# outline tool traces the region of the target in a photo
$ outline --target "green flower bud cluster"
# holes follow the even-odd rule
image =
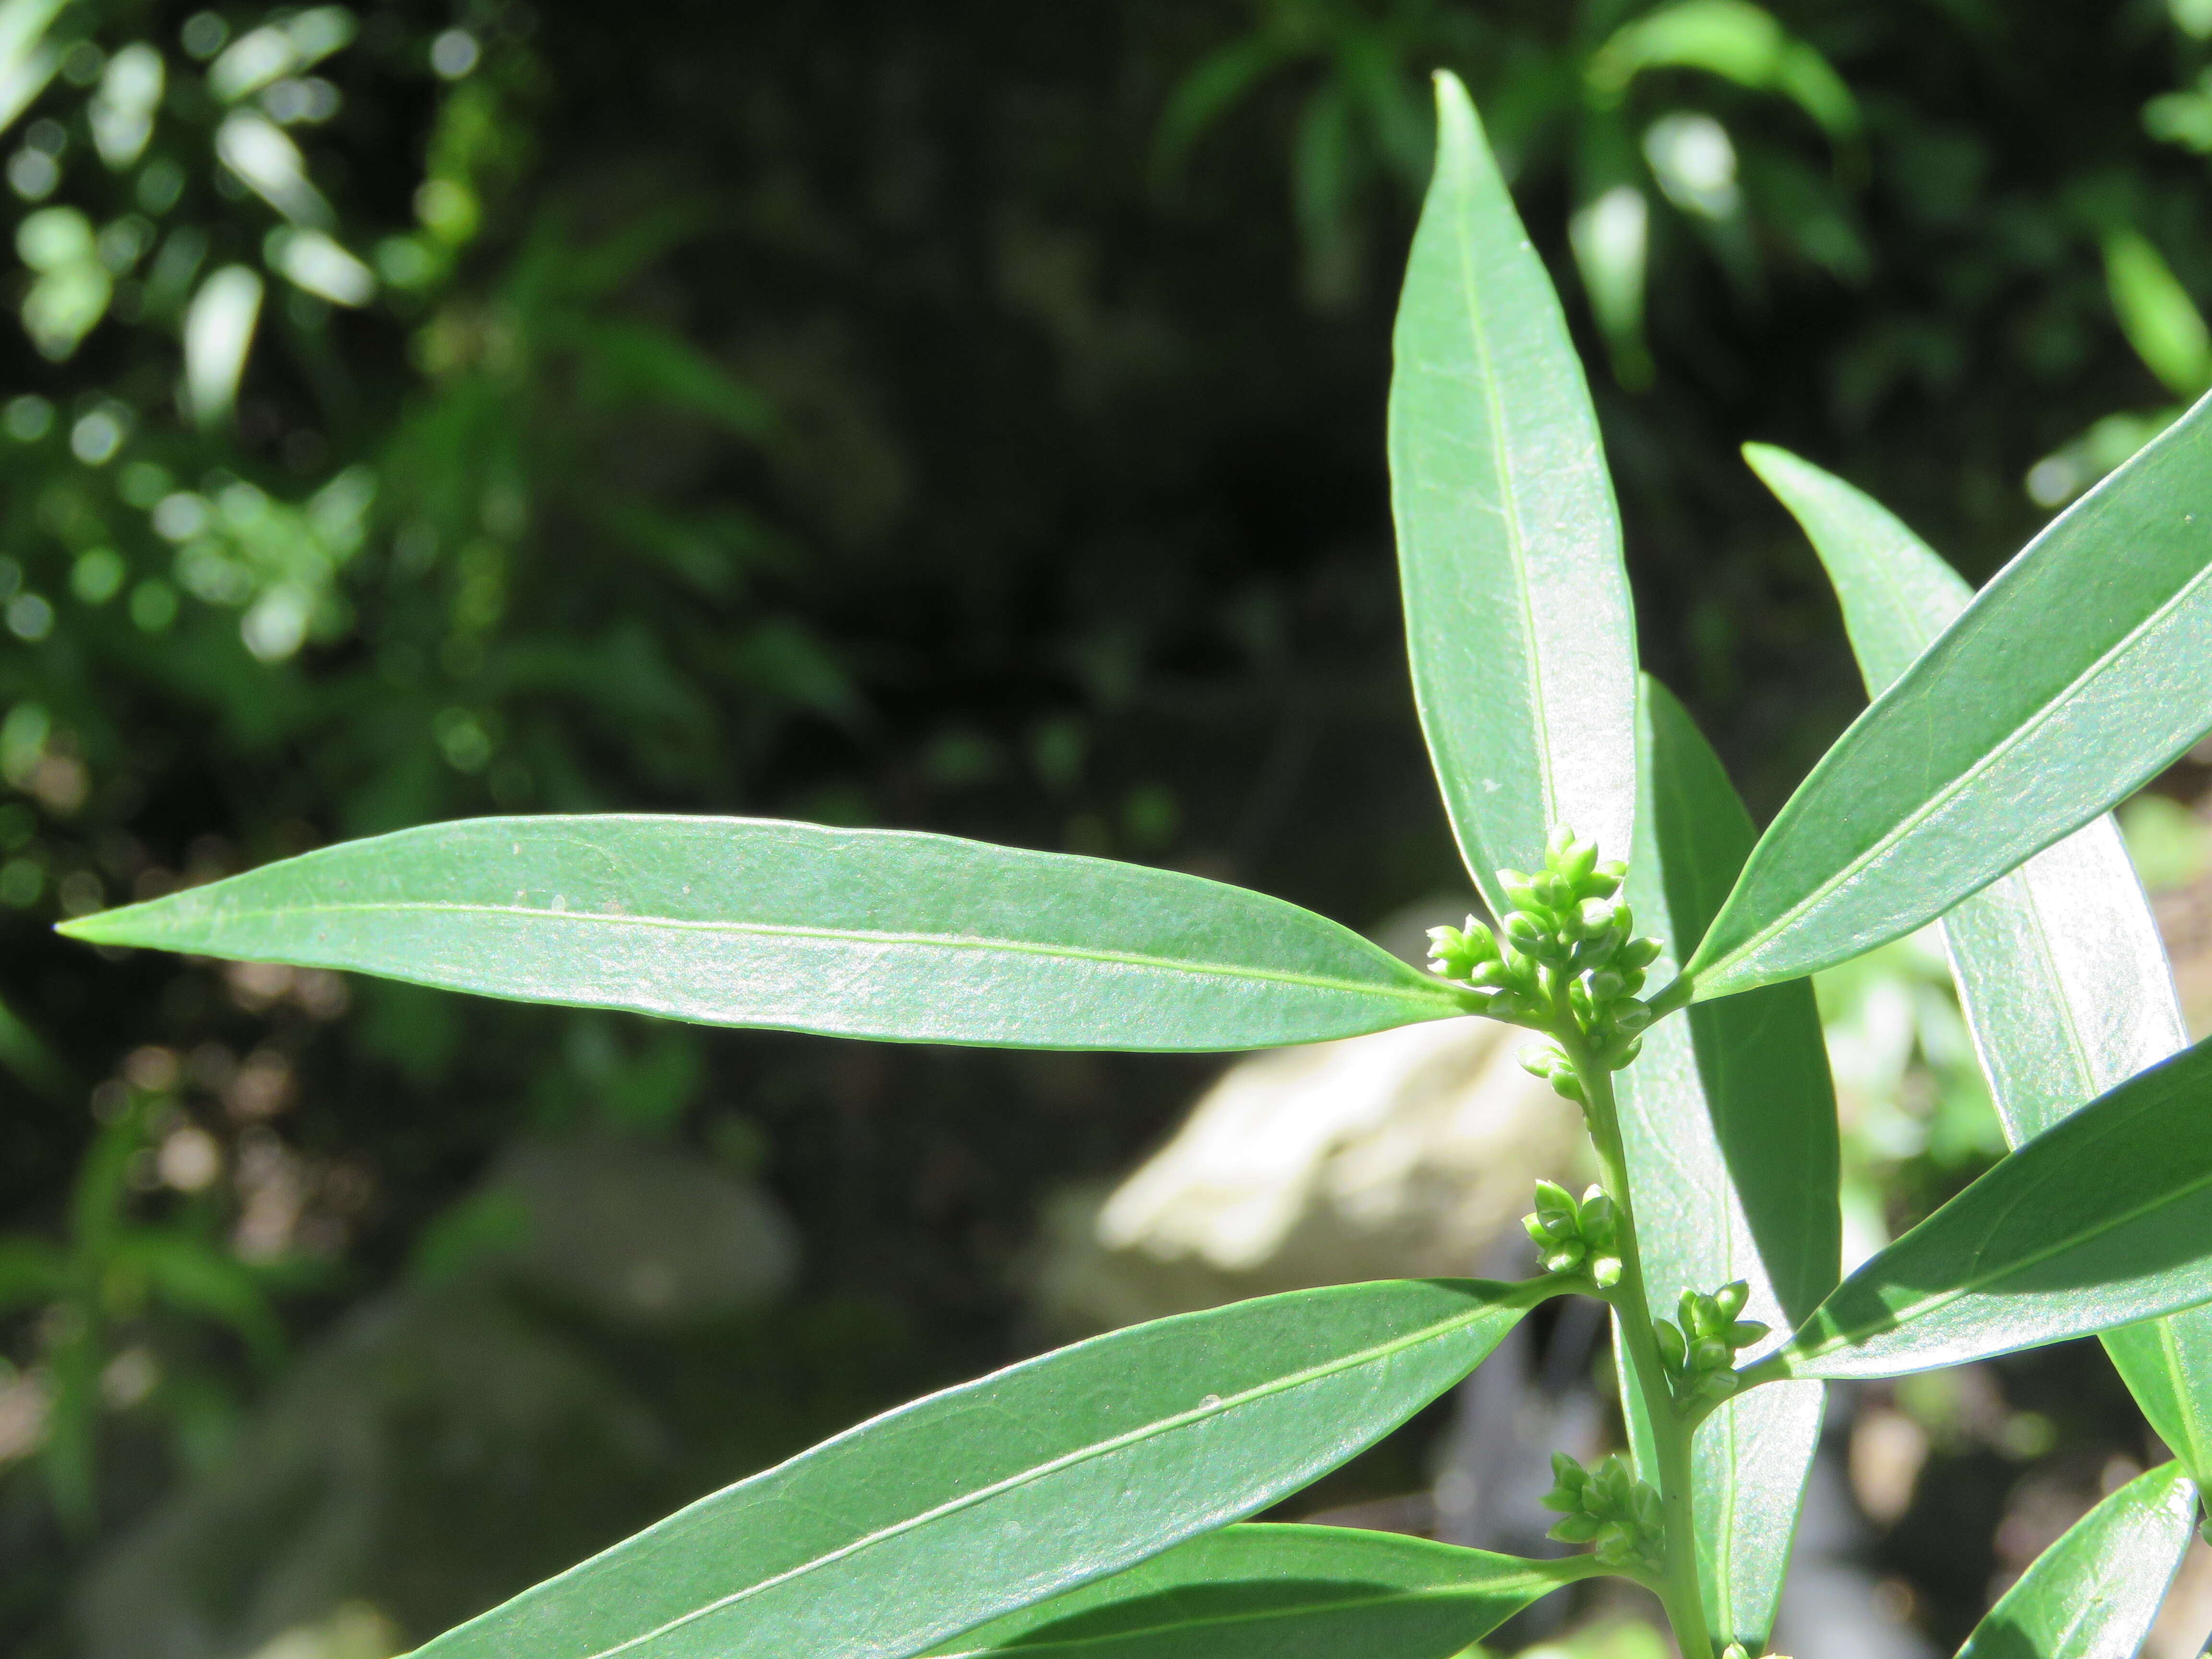
[[[1565,1188],[1545,1179],[1535,1182],[1534,1212],[1523,1217],[1523,1225],[1538,1249],[1545,1272],[1557,1275],[1586,1272],[1599,1288],[1607,1290],[1618,1283],[1622,1269],[1616,1233],[1617,1213],[1612,1200],[1599,1186],[1591,1185],[1578,1203]]]
[[[1664,1562],[1663,1522],[1661,1496],[1651,1485],[1636,1479],[1627,1461],[1617,1452],[1587,1471],[1568,1454],[1554,1453],[1552,1459],[1556,1484],[1540,1500],[1544,1506],[1563,1515],[1547,1534],[1559,1542],[1593,1542],[1597,1560],[1610,1567],[1660,1572]]]
[[[1597,862],[1597,848],[1562,824],[1549,837],[1543,869],[1533,875],[1502,869],[1497,874],[1510,905],[1496,933],[1469,915],[1464,927],[1431,929],[1431,969],[1468,988],[1490,1016],[1540,1030],[1554,1030],[1567,1017],[1607,1069],[1619,1069],[1634,1060],[1650,1013],[1636,995],[1662,947],[1656,939],[1634,938],[1632,908],[1616,896],[1626,873],[1625,864]],[[1530,1050],[1522,1063],[1569,1099],[1584,1100],[1583,1085],[1563,1051],[1554,1047]]]
[[[1748,1296],[1748,1284],[1738,1279],[1708,1296],[1685,1290],[1678,1304],[1679,1325],[1662,1319],[1654,1321],[1656,1340],[1677,1400],[1719,1402],[1735,1392],[1741,1382],[1734,1368],[1736,1351],[1759,1341],[1770,1332],[1766,1324],[1739,1318]]]

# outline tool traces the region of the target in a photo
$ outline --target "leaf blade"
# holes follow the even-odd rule
[[[550,1659],[752,1659],[818,1650],[860,1659],[905,1659],[961,1631],[1113,1571],[1273,1502],[1385,1433],[1470,1370],[1547,1288],[1467,1281],[1395,1281],[1267,1297],[1111,1333],[910,1404],[700,1502],[418,1649],[419,1659],[499,1659],[520,1651]]]
[[[1863,1264],[1759,1370],[1767,1375],[1841,1378],[1903,1375],[2102,1332],[2212,1300],[2212,1135],[2204,1131],[2203,1102],[2212,1087],[2212,1041],[2139,1074],[2025,1144],[1925,1220]]]
[[[1388,441],[1415,702],[1465,862],[1496,914],[1505,908],[1494,869],[1529,863],[1560,821],[1616,856],[1629,845],[1634,806],[1635,641],[1616,510],[1585,382],[1553,286],[1520,223],[1464,87],[1449,73],[1437,75],[1437,159],[1411,256],[1395,332]]]
[[[1809,1313],[1835,1285],[1840,1267],[1839,1164],[1835,1099],[1810,985],[1796,981],[1698,1006],[1649,1030],[1638,1060],[1615,1078],[1621,1127],[1648,1295],[1654,1308],[1668,1308],[1685,1289],[1707,1292],[1740,1278],[1751,1286],[1744,1316],[1784,1328]],[[1692,1464],[1701,1584],[1716,1638],[1763,1651],[1771,1623],[1826,1400],[1822,1383],[1779,1384],[1722,1404],[1692,1442]],[[1673,695],[1646,676],[1640,718],[1637,836],[1626,889],[1639,932],[1662,939],[1672,955],[1701,934],[1733,882],[1756,833],[1721,763]],[[1640,1461],[1650,1468],[1649,1436],[1636,1408],[1640,1389],[1624,1395]]]
[[[2106,1090],[2188,1045],[2187,1033],[2159,933],[2115,824],[2107,814],[1961,902],[1942,920],[1961,1002],[2008,1144],[2016,1146]],[[1802,524],[1831,575],[1871,696],[1894,681],[1971,600],[1971,589],[1931,548],[1868,495],[1787,452],[1747,445],[1747,458]],[[2193,1472],[2212,1468],[2212,1310],[2198,1310],[2105,1334],[2102,1341],[2154,1427]]]
[[[1389,1659],[1448,1659],[1549,1592],[1595,1571],[1591,1557],[1536,1562],[1395,1534],[1324,1525],[1233,1525],[1177,1547],[1133,1569],[994,1622],[937,1650],[941,1659],[975,1659],[1005,1654],[1048,1659],[1079,1652],[1088,1659],[1333,1659],[1349,1652]]]
[[[2201,403],[2055,521],[1984,588],[1953,625],[1837,741],[1767,830],[1731,897],[1689,965],[1698,998],[1718,997],[1827,967],[1917,927],[2111,807],[2212,725],[2212,679],[2181,669],[2212,655],[2212,398]]]
[[[684,1019],[911,1041],[1053,1048],[1206,1049],[1267,1046],[1375,1030],[1462,1012],[1444,988],[1337,925],[1279,900],[1182,873],[902,831],[845,830],[773,820],[609,815],[459,820],[330,848],[209,885],[63,925],[77,939],[359,971],[518,1000],[623,1008]]]
[[[2168,1463],[2136,1478],[2106,1498],[2039,1555],[1977,1626],[1960,1651],[1957,1659],[2133,1659],[2145,1640],[2191,1538],[2198,1491],[2177,1463]]]

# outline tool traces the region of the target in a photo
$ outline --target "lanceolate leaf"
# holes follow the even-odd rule
[[[1923,1370],[2100,1332],[2212,1300],[2212,1043],[2203,1043],[2135,1078],[2030,1140],[1917,1227],[1869,1259],[1827,1298],[1786,1346],[1756,1368],[1764,1376],[1866,1377]]]
[[[1616,1087],[1646,1287],[1655,1309],[1670,1309],[1683,1289],[1708,1292],[1740,1278],[1752,1287],[1745,1316],[1785,1330],[1834,1287],[1840,1267],[1837,1109],[1810,984],[1799,981],[1704,1006],[1652,1027],[1637,1063],[1618,1075]],[[1698,1430],[1693,1449],[1699,1556],[1708,1618],[1719,1640],[1764,1650],[1825,1406],[1820,1382],[1793,1382],[1753,1391],[1721,1407]],[[1673,695],[1646,676],[1640,722],[1639,797],[1627,890],[1639,932],[1662,939],[1672,954],[1699,937],[1732,884],[1756,833],[1721,764]],[[1640,1463],[1652,1469],[1637,1388],[1624,1393]]]
[[[1587,388],[1550,280],[1522,229],[1463,86],[1449,74],[1437,75],[1438,150],[1396,320],[1389,448],[1415,702],[1465,860],[1494,911],[1504,914],[1496,867],[1531,867],[1553,824],[1565,821],[1611,858],[1625,855],[1634,806],[1635,641],[1615,507]]]
[[[2018,1146],[2094,1097],[2187,1045],[2187,1036],[2160,936],[2114,823],[2103,817],[1961,902],[1942,921],[1966,1013],[2009,1144]],[[1842,481],[1784,452],[1753,445],[1747,459],[1802,523],[1830,572],[1870,695],[1879,695],[1936,638],[1972,598],[1971,590],[1932,550],[1877,503]],[[2103,1340],[2154,1428],[2191,1470],[2212,1469],[2212,1309],[2107,1333]]]
[[[617,815],[477,819],[436,824],[325,849],[204,887],[63,925],[85,940],[366,972],[517,1000],[623,1008],[690,1020],[923,1042],[1065,1048],[1236,1049],[1356,1034],[1462,1012],[1447,991],[1341,927],[1279,900],[1173,872],[905,832],[841,830],[770,820]]]
[[[2141,1649],[2191,1540],[2198,1492],[2178,1463],[2169,1463],[2141,1476],[2103,1500],[2040,1555],[1977,1626],[1957,1659],[2133,1659]]]
[[[2200,404],[2063,514],[1990,582],[1953,624],[1838,741],[1771,825],[1689,968],[1698,998],[1723,996],[1827,967],[1922,925],[2116,804],[2212,725],[2212,400]]]
[[[1553,1590],[1600,1570],[1589,1555],[1540,1562],[1351,1528],[1240,1524],[1193,1540],[1134,1568],[995,1621],[938,1650],[945,1659],[1005,1655],[1031,1659],[1448,1659]]]
[[[1463,1281],[1394,1281],[1291,1293],[1141,1325],[1073,1346],[904,1407],[697,1504],[419,1649],[428,1659],[787,1659],[790,1655],[836,1654],[842,1659],[903,1659],[960,1632],[1122,1568],[1277,1500],[1370,1443],[1469,1372],[1548,1287]]]

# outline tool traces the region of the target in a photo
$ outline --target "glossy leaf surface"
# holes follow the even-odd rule
[[[1690,967],[1699,998],[1719,997],[1828,967],[1917,927],[2124,799],[2212,724],[2212,400],[2190,411],[2056,520],[1985,587],[1949,629],[1843,735],[1772,822]]]
[[[907,832],[841,830],[772,820],[611,815],[465,819],[343,844],[165,898],[65,923],[64,931],[92,941],[368,972],[419,983],[526,1000],[623,1008],[687,1020],[922,1042],[1067,1048],[1237,1049],[1356,1034],[1461,1012],[1441,986],[1334,923],[1280,900],[1178,872]]]
[[[1534,867],[1553,825],[1564,820],[1612,858],[1625,855],[1634,806],[1635,645],[1617,513],[1585,381],[1546,269],[1528,240],[1463,86],[1449,74],[1438,74],[1437,161],[1410,259],[1395,333],[1388,448],[1415,698],[1442,790],[1468,866],[1495,912],[1505,908],[1494,869]]]
[[[1237,1525],[1193,1540],[1130,1570],[991,1623],[938,1650],[944,1657],[994,1655],[1093,1659],[1448,1659],[1552,1590],[1596,1571],[1589,1557],[1536,1562],[1390,1534],[1305,1525]]]
[[[1647,1291],[1654,1309],[1671,1309],[1683,1289],[1708,1292],[1740,1278],[1752,1287],[1744,1316],[1785,1331],[1836,1285],[1841,1257],[1836,1103],[1810,983],[1798,981],[1692,1008],[1650,1029],[1638,1062],[1616,1076],[1616,1091]],[[1820,1382],[1791,1382],[1755,1390],[1725,1403],[1698,1429],[1692,1452],[1700,1566],[1708,1619],[1719,1639],[1761,1651],[1770,1629],[1826,1399]],[[1640,933],[1661,938],[1671,955],[1699,937],[1731,886],[1757,833],[1718,759],[1674,696],[1646,676],[1640,718],[1637,833],[1626,890]],[[1640,1466],[1653,1468],[1637,1389],[1624,1394]]]
[[[2008,1143],[2016,1146],[2095,1097],[2185,1047],[2188,1038],[2162,942],[2115,823],[2106,816],[1959,904],[1942,921],[1963,1006]],[[1851,486],[1787,453],[1752,446],[1747,457],[1802,525],[1830,573],[1870,696],[1884,690],[1967,605],[1972,592],[1944,561],[1893,515]],[[2105,1334],[2104,1343],[2154,1428],[2193,1471],[2212,1468],[2212,1310],[2199,1310]]]
[[[2125,1083],[2019,1148],[1931,1216],[1859,1267],[1766,1365],[1769,1374],[1835,1378],[1890,1376],[1944,1366],[2111,1329],[2212,1300],[2212,1042],[2197,1046]]]
[[[1959,1653],[1958,1659],[2134,1659],[2144,1642],[2191,1538],[2197,1491],[2178,1463],[2169,1463],[2140,1476],[2106,1498],[2039,1555],[1978,1626]]]
[[[1364,1448],[1467,1374],[1547,1289],[1460,1281],[1394,1281],[1291,1293],[1144,1324],[1071,1346],[889,1413],[775,1468],[716,1493],[421,1648],[419,1659],[782,1659],[792,1654],[836,1653],[842,1659],[903,1659],[962,1631],[1125,1567],[1279,1499]]]

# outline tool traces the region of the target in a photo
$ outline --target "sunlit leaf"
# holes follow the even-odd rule
[[[418,1659],[734,1659],[835,1653],[842,1659],[903,1659],[964,1630],[1121,1570],[1281,1498],[1381,1437],[1471,1370],[1546,1290],[1472,1282],[1398,1281],[1297,1292],[1140,1325],[1070,1347],[900,1408],[690,1508],[418,1649]]]
[[[1800,981],[1694,1008],[1650,1030],[1638,1062],[1618,1075],[1616,1090],[1647,1292],[1655,1309],[1671,1307],[1684,1289],[1708,1292],[1740,1278],[1752,1287],[1744,1316],[1784,1330],[1811,1310],[1837,1282],[1840,1249],[1836,1105],[1811,987]],[[1819,1382],[1785,1382],[1726,1402],[1698,1430],[1692,1447],[1699,1560],[1708,1618],[1719,1638],[1761,1651],[1771,1626],[1825,1403]],[[1698,937],[1731,884],[1757,833],[1719,761],[1674,696],[1647,677],[1644,681],[1636,842],[1626,890],[1640,932],[1661,938],[1673,951]],[[1639,1462],[1649,1478],[1654,1464],[1638,1387],[1623,1395]]]
[[[624,1008],[685,1019],[924,1042],[1054,1048],[1228,1050],[1351,1035],[1460,1012],[1443,988],[1337,925],[1282,901],[1177,872],[911,833],[840,830],[771,820],[614,815],[461,820],[343,844],[161,899],[64,923],[63,932],[91,941],[358,971],[523,1000]]]
[[[2212,399],[2193,410],[2056,521],[1989,584],[1951,626],[1842,736],[1772,822],[1689,967],[1698,998],[1723,996],[1832,966],[1920,926],[2124,799],[2212,724]]]
[[[1545,268],[1528,243],[1465,90],[1454,76],[1437,76],[1437,159],[1412,253],[1396,324],[1389,422],[1392,490],[1416,702],[1459,845],[1488,902],[1503,912],[1496,867],[1524,867],[1539,856],[1551,827],[1564,821],[1613,857],[1628,844],[1634,807],[1635,641],[1615,507],[1584,379]]]
[[[1447,1659],[1562,1584],[1591,1575],[1597,1565],[1589,1556],[1535,1562],[1395,1534],[1334,1527],[1238,1524],[1191,1540],[1125,1572],[992,1622],[937,1650],[946,1659],[997,1655],[1073,1659]]]
[[[2104,817],[1961,902],[1943,919],[1961,1000],[2008,1142],[2017,1146],[2094,1097],[2186,1046],[2187,1035],[2157,929],[2113,821]],[[1966,583],[1900,521],[1853,487],[1787,453],[1755,446],[1746,451],[1750,462],[1801,521],[1830,573],[1870,696],[1879,694],[1936,639],[1972,596]],[[2106,1334],[2103,1340],[2154,1428],[2194,1470],[2212,1465],[2212,1310],[2197,1310]]]
[[[2038,1135],[1853,1273],[1781,1350],[1753,1369],[1759,1376],[1868,1377],[1934,1369],[2106,1331],[2212,1300],[2212,1124],[2204,1108],[2212,1093],[2212,1042],[2204,1042],[2139,1075]]]
[[[2145,1641],[2191,1537],[2198,1491],[2176,1462],[2141,1475],[2106,1498],[2045,1551],[1981,1620],[1959,1652],[1958,1659],[2134,1659]]]

